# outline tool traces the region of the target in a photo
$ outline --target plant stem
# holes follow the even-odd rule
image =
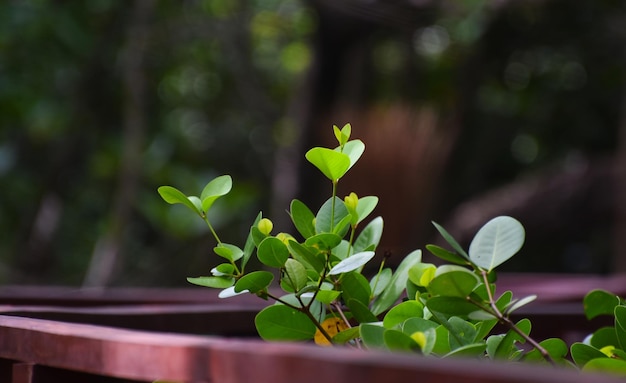
[[[555,367],[556,363],[545,348],[527,334],[520,329],[506,316],[499,310],[494,299],[488,279],[488,274],[486,270],[481,269],[481,275],[485,284],[491,309],[492,310],[491,314],[495,315],[499,322],[507,327],[519,335],[534,348],[538,350],[545,360]]]
[[[333,180],[332,183],[331,211],[330,226],[330,230],[332,233],[334,229],[335,211],[335,200],[338,180]]]
[[[212,234],[216,240],[218,244],[220,244],[222,243],[216,232],[209,221],[207,216],[205,216],[204,219],[208,226]]]

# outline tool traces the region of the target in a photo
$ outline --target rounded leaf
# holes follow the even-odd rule
[[[442,296],[459,297],[464,298],[468,296],[480,282],[478,276],[463,267],[451,265],[439,266],[435,277],[429,283],[427,288],[430,293],[435,296]]]
[[[283,267],[290,254],[286,245],[279,239],[275,237],[266,237],[259,245],[257,251],[257,258],[264,264],[271,267],[279,268]]]
[[[285,275],[283,278],[284,281],[290,285],[293,290],[297,292],[302,289],[306,285],[308,280],[307,273],[305,266],[301,263],[293,258],[289,258],[285,263],[284,269]]]
[[[274,278],[273,274],[267,271],[254,271],[240,278],[236,283],[234,287],[234,291],[238,293],[246,290],[253,294],[258,294],[266,291],[269,286]]]
[[[202,215],[202,213],[194,203],[183,193],[177,189],[173,187],[169,186],[160,186],[157,190],[162,199],[166,202],[170,204],[183,204],[198,215]]]
[[[306,159],[315,166],[329,179],[334,182],[343,177],[351,165],[351,160],[349,156],[343,153],[331,149],[319,147],[316,147],[309,150],[305,155]]]
[[[483,269],[490,271],[510,258],[518,252],[523,244],[525,236],[525,232],[521,223],[512,217],[505,216],[501,216],[493,219],[486,223],[478,232],[470,244],[469,252],[469,256],[472,262]]]
[[[284,305],[273,305],[265,308],[258,313],[255,318],[255,325],[259,334],[264,340],[275,341],[300,341],[313,339],[315,333],[317,328],[305,314],[301,312]]]
[[[413,318],[422,318],[424,306],[418,301],[412,300],[408,300],[397,305],[392,308],[385,316],[383,320],[383,324],[385,328],[392,328],[397,325],[401,324],[407,320]]]
[[[207,212],[215,201],[220,197],[229,193],[232,188],[232,178],[228,175],[224,175],[217,177],[208,183],[204,188],[201,194],[200,199],[202,202],[202,208],[204,212]]]

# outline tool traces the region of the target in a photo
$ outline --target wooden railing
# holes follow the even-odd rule
[[[230,301],[219,301],[213,292],[204,289],[154,290],[117,289],[100,292],[68,289],[9,287],[0,290],[0,343],[0,382],[25,383],[66,382],[151,382],[158,379],[181,382],[241,383],[332,382],[357,381],[361,383],[387,382],[424,382],[507,383],[526,382],[549,383],[615,382],[624,381],[610,376],[582,374],[576,371],[540,366],[495,363],[473,360],[422,358],[412,355],[396,354],[340,348],[323,348],[307,344],[282,344],[262,342],[254,337],[253,316],[266,303],[252,296],[236,298]],[[513,277],[500,280],[500,288],[527,293],[531,285],[552,293],[519,315],[531,318],[534,325],[533,334],[540,339],[535,330],[552,326],[550,336],[581,336],[599,324],[587,322],[582,316],[581,296],[574,297],[574,290],[604,287],[613,291],[626,286],[621,278],[588,278],[570,277],[561,281],[578,284],[558,287],[550,278]],[[554,293],[560,289],[564,291],[561,295]]]

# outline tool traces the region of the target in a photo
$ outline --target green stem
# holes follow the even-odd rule
[[[218,244],[220,244],[222,243],[216,232],[209,221],[207,216],[205,216],[204,219],[208,226],[212,234],[216,240]]]
[[[490,313],[498,319],[500,323],[504,325],[519,335],[534,348],[538,350],[545,360],[551,364],[556,365],[555,361],[551,357],[547,350],[527,334],[520,329],[506,316],[498,308],[494,299],[488,279],[488,274],[486,270],[481,269],[481,275],[485,284],[491,309]]]
[[[335,200],[338,180],[333,180],[332,182],[331,213],[330,231],[333,232],[334,228],[335,212]]]

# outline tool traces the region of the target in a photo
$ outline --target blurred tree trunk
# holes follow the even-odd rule
[[[128,225],[135,200],[142,160],[141,153],[146,128],[145,113],[145,89],[146,85],[144,65],[144,59],[150,34],[150,26],[149,22],[155,6],[154,0],[142,0],[134,3],[134,8],[127,33],[127,45],[123,55],[122,70],[124,97],[124,127],[122,140],[123,144],[119,177],[107,228],[96,242],[89,267],[84,282],[84,286],[99,287],[109,284],[116,268],[121,260],[123,239]]]

